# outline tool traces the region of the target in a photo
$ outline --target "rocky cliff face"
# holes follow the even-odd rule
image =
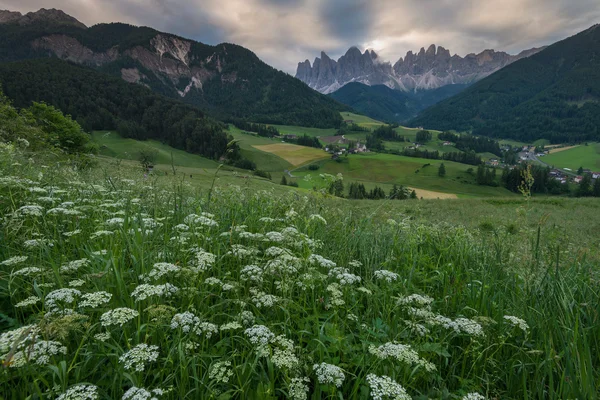
[[[387,62],[382,62],[373,50],[362,53],[354,46],[336,62],[322,52],[320,58],[316,58],[312,66],[308,60],[298,64],[296,77],[306,83],[312,88],[326,94],[333,92],[350,82],[358,82],[370,85],[377,85],[382,84],[394,89],[405,91],[426,90],[434,89],[451,84],[467,84],[474,83],[513,62],[541,51],[543,49],[535,49],[527,50],[515,56],[492,50],[486,50],[478,54],[469,54],[463,58],[457,55],[451,56],[450,51],[440,46],[431,45],[426,51],[423,47],[416,55],[410,50],[404,58],[400,58],[393,66]]]

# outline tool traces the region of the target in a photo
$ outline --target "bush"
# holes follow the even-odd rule
[[[253,173],[253,175],[265,178],[271,180],[272,178],[271,174],[269,172],[256,169]]]
[[[241,159],[234,162],[233,166],[241,169],[252,170],[252,171],[256,170],[256,164],[253,162],[249,160],[245,159]]]
[[[312,171],[315,171],[320,169],[320,166],[316,164],[312,164],[308,166],[308,169]]]

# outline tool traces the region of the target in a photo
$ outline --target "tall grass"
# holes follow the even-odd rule
[[[132,387],[163,390],[151,395],[158,398],[273,399],[368,398],[374,394],[366,375],[388,376],[404,387],[413,399],[455,399],[476,392],[491,399],[597,399],[600,386],[600,320],[598,261],[540,231],[524,229],[517,236],[498,228],[493,234],[441,222],[424,224],[399,215],[382,224],[377,209],[353,212],[340,201],[332,203],[313,196],[280,196],[217,183],[208,194],[173,177],[160,180],[123,169],[77,171],[63,163],[37,156],[30,159],[5,145],[0,150],[0,263],[0,320],[1,398],[56,398],[79,384],[95,385],[98,398],[126,398]],[[141,343],[158,347],[157,360],[142,360],[143,370],[127,369],[121,358]],[[102,315],[119,307],[134,310],[138,314],[121,325],[102,326]],[[322,362],[339,367],[345,376],[341,385],[329,384],[313,368]],[[34,345],[43,341],[56,341],[67,348],[43,360],[36,356]],[[82,306],[86,293],[107,292],[111,300],[96,307]],[[70,287],[79,291],[73,301],[52,301],[52,291]],[[255,326],[263,326],[274,335],[263,346],[253,343]],[[409,345],[418,358],[407,359],[408,350],[383,353],[378,347],[387,344]],[[173,322],[186,311],[197,318],[188,331]],[[37,335],[9,337],[9,332],[30,324]],[[156,263],[169,263],[172,272],[156,275]],[[23,205],[40,205],[40,215],[28,214]],[[156,287],[168,284],[178,289],[170,296]],[[522,318],[527,328],[514,323],[504,316]],[[24,244],[31,239],[43,240],[38,247]],[[88,260],[70,270],[69,261]],[[32,266],[40,270],[26,275],[21,271]],[[390,281],[381,277],[380,270],[390,271]],[[149,297],[136,300],[136,291],[143,291]],[[248,265],[255,265],[260,272],[249,272]],[[16,256],[27,256],[26,261],[14,262]],[[31,297],[30,305],[16,305]]]

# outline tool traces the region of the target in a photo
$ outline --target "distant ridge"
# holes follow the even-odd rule
[[[443,130],[452,129],[462,131],[471,130],[476,134],[500,137],[509,137],[526,141],[544,138],[556,143],[600,140],[600,29],[595,25],[579,34],[553,44],[537,54],[514,63],[473,85],[461,93],[426,110],[410,122],[411,125]]]
[[[410,51],[392,66],[389,62],[383,62],[373,50],[367,50],[363,53],[356,47],[351,48],[335,62],[324,52],[311,63],[307,60],[298,64],[296,77],[321,93],[332,93],[350,82],[358,82],[368,85],[385,85],[393,89],[404,91],[433,90],[447,85],[464,84],[471,84],[520,59],[533,55],[541,50],[537,48],[526,50],[514,56],[492,50],[485,50],[478,54],[469,54],[463,58],[457,55],[451,56],[450,51],[441,46],[431,45],[427,50],[423,48],[416,54]]]

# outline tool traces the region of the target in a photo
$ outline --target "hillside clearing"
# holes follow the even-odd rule
[[[555,149],[560,151],[555,151],[540,159],[545,163],[556,168],[569,168],[574,171],[577,171],[580,167],[594,171],[600,171],[600,143],[588,143],[587,145],[571,146],[568,148]]]

